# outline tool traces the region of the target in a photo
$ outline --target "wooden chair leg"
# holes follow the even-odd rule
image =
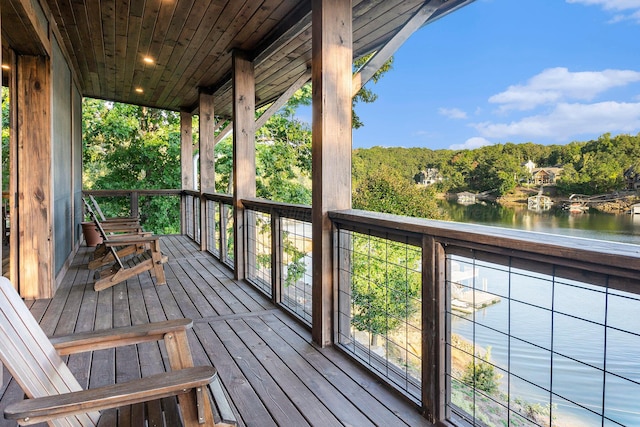
[[[201,426],[214,427],[215,423],[210,399],[206,387],[201,387],[194,390],[190,393],[179,395],[178,398],[182,414],[185,427],[197,427]],[[179,331],[165,335],[164,341],[167,351],[171,368],[172,370],[181,369],[193,366],[193,361],[187,336],[186,331]]]
[[[151,255],[153,262],[153,273],[155,276],[157,285],[162,285],[166,284],[166,278],[163,265],[167,260],[167,257],[163,257],[160,248],[160,244],[159,240],[152,242]]]

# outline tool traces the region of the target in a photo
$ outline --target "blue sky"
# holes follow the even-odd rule
[[[640,0],[477,0],[471,4],[419,30],[395,54],[394,68],[376,84],[369,83],[368,87],[378,94],[378,100],[371,105],[361,104],[355,109],[366,126],[353,132],[353,147],[390,146],[460,149],[505,142],[522,143],[562,144],[593,139],[604,133],[637,135],[640,131]]]

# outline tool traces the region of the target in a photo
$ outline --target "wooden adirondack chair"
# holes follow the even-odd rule
[[[163,265],[169,259],[162,255],[160,247],[160,237],[147,233],[137,233],[108,235],[93,211],[89,209],[89,213],[103,239],[103,243],[94,251],[94,259],[89,264],[89,269],[95,269],[112,262],[114,262],[110,268],[98,272],[99,277],[94,284],[94,289],[98,291],[108,288],[146,271],[150,271],[155,278],[158,285],[166,284],[166,280]],[[123,257],[133,254],[138,254],[148,252],[148,258],[141,260],[136,260],[137,264],[129,267],[122,261]]]
[[[234,422],[215,424],[215,403],[207,385],[218,380],[215,368],[208,366],[194,367],[186,333],[192,322],[188,319],[183,319],[90,333],[81,333],[69,337],[48,339],[7,278],[0,277],[0,359],[26,394],[27,399],[7,406],[5,410],[5,418],[17,421],[21,426],[44,422],[52,426],[93,426],[104,425],[115,426],[115,419],[101,420],[101,411],[177,396],[179,409],[173,414],[165,413],[164,418],[169,420],[182,419],[183,425],[189,427],[202,426],[229,426]],[[94,389],[83,390],[61,357],[63,355],[160,340],[164,341],[171,367],[170,372]],[[173,427],[175,421],[170,421],[169,427]]]

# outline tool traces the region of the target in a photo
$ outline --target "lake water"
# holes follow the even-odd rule
[[[480,265],[475,276],[476,288],[480,282],[492,293],[502,297],[500,302],[469,315],[454,315],[451,322],[452,332],[461,335],[481,348],[491,347],[491,362],[502,370],[501,390],[532,403],[553,404],[554,423],[560,426],[640,426],[640,300],[638,296],[582,284],[560,278],[509,272],[503,267]],[[628,214],[613,215],[600,213],[574,214],[559,210],[535,212],[489,204],[465,206],[443,202],[452,220],[572,236],[640,244],[640,219]]]
[[[440,206],[449,216],[451,220],[461,222],[474,223],[520,229],[524,230],[612,241],[640,244],[640,215],[618,214],[607,214],[592,209],[586,214],[572,214],[559,208],[553,208],[547,211],[530,211],[524,206],[520,208],[504,207],[495,203],[477,204],[465,206],[449,201],[440,201]]]

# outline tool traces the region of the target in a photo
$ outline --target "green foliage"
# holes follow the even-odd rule
[[[598,194],[624,189],[624,171],[633,166],[636,170],[640,170],[640,134],[635,136],[623,134],[613,137],[606,133],[595,140],[584,142],[573,142],[566,145],[541,145],[532,143],[516,144],[511,143],[491,145],[472,150],[433,150],[422,148],[390,148],[374,147],[367,149],[356,149],[353,153],[352,171],[355,188],[360,187],[360,182],[383,167],[387,167],[403,178],[410,179],[422,170],[436,167],[444,178],[443,182],[433,185],[438,192],[459,192],[464,191],[481,192],[490,191],[497,196],[511,192],[517,185],[528,182],[529,174],[523,165],[530,159],[539,167],[562,167],[564,171],[557,183],[559,194]]]
[[[488,347],[484,356],[478,355],[476,359],[468,364],[463,375],[462,380],[465,383],[477,389],[485,392],[489,394],[493,393],[498,390],[500,375],[495,372],[494,366],[490,363],[491,357],[491,348]]]
[[[353,193],[353,207],[359,209],[418,217],[436,219],[443,217],[436,204],[434,190],[428,187],[418,186],[403,177],[395,170],[383,165],[360,179]]]
[[[368,331],[373,334],[382,335],[393,330],[419,310],[419,302],[421,291],[421,277],[419,270],[421,263],[420,251],[408,249],[407,245],[372,236],[353,234],[353,247],[351,263],[352,267],[352,298],[354,309],[351,321],[355,328],[362,331]]]
[[[83,188],[88,189],[167,189],[180,188],[180,142],[179,119],[178,113],[124,104],[85,98],[83,102]],[[180,201],[175,197],[141,197],[139,201],[141,221],[148,230],[158,233],[179,233]],[[121,212],[112,212],[108,206],[105,210],[105,215],[122,214]]]

